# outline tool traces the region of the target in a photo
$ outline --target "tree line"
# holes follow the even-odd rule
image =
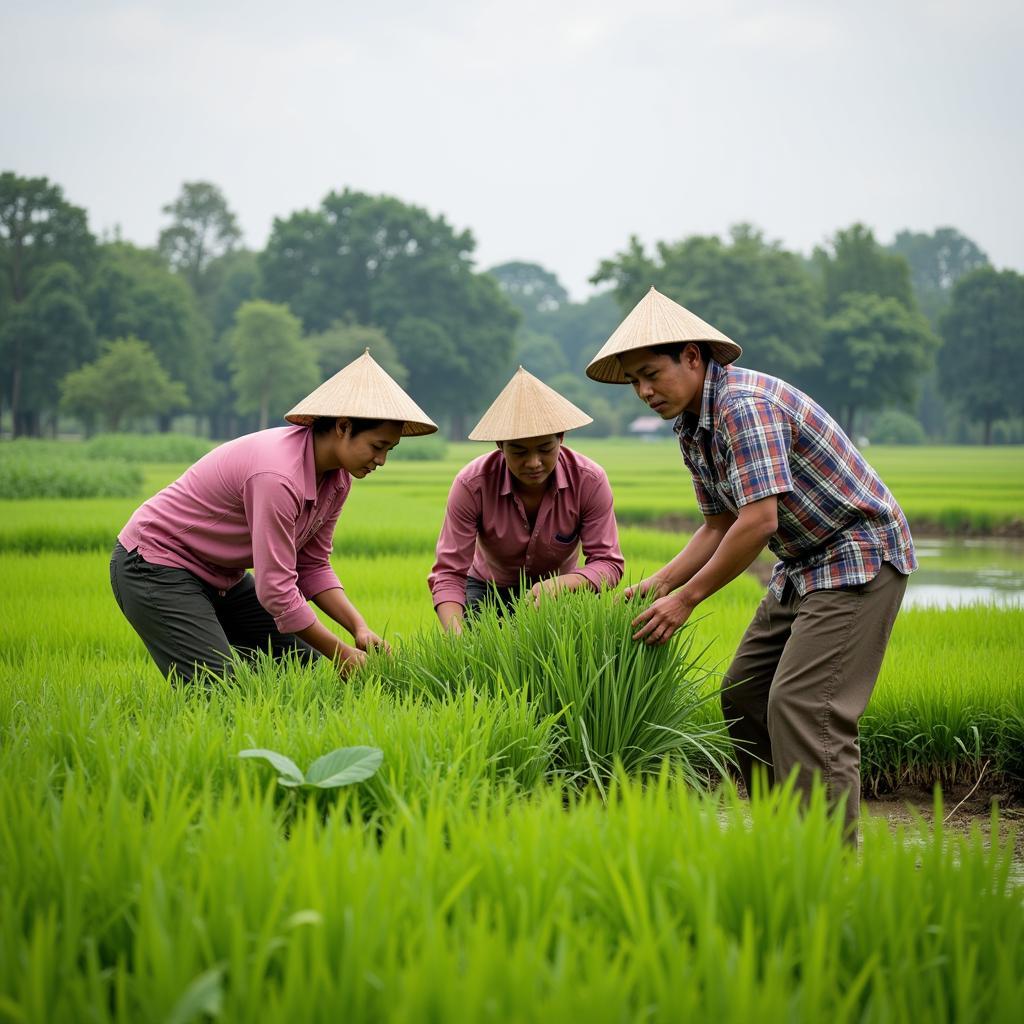
[[[264,250],[250,251],[221,189],[207,182],[188,182],[162,210],[167,220],[154,248],[140,248],[117,237],[96,239],[85,214],[50,180],[0,173],[0,419],[14,436],[56,433],[59,416],[73,417],[89,432],[150,422],[165,430],[185,414],[193,428],[219,438],[273,424],[294,401],[368,347],[383,366],[459,438],[519,362],[594,415],[593,433],[621,433],[640,410],[629,390],[594,385],[582,375],[587,361],[652,283],[742,344],[744,366],[785,377],[810,392],[852,432],[868,423],[887,424],[895,439],[980,439],[1024,438],[1024,275],[994,269],[980,247],[951,227],[925,234],[903,231],[886,247],[861,223],[838,231],[808,257],[788,251],[750,225],[736,225],[727,238],[693,236],[648,247],[631,237],[622,251],[600,261],[591,281],[605,289],[583,303],[572,302],[555,274],[533,262],[513,262],[477,271],[474,235],[397,198],[347,190],[329,193],[318,207],[276,219]]]

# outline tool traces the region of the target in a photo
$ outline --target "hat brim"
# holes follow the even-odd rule
[[[586,374],[589,378],[602,383],[623,384],[631,383],[626,377],[622,368],[620,357],[628,352],[670,344],[702,343],[708,346],[712,356],[720,365],[728,365],[740,357],[743,349],[735,342],[711,341],[696,341],[692,339],[667,340],[653,343],[649,342],[628,347],[609,355],[599,356],[586,367]]]

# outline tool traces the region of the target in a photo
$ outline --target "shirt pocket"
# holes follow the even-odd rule
[[[581,530],[581,525],[578,521],[571,532],[567,534],[555,532],[553,538],[556,545],[568,546],[578,544]]]

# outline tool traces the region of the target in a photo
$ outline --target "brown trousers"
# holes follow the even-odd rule
[[[860,753],[857,725],[872,693],[908,579],[886,562],[877,576],[866,584],[834,590],[812,591],[801,598],[788,580],[781,602],[769,592],[762,601],[741,642],[723,682],[722,707],[734,743],[741,773],[749,790],[760,761],[769,784],[785,780],[796,767],[798,790],[808,793],[816,773],[822,780],[832,801],[846,794],[845,817],[849,838],[856,837],[860,794]]]

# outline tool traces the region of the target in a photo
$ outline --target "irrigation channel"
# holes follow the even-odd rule
[[[911,576],[904,602],[904,607],[952,608],[975,604],[993,604],[1004,607],[1024,607],[1024,540],[978,538],[953,540],[920,539],[915,542],[921,568]]]

